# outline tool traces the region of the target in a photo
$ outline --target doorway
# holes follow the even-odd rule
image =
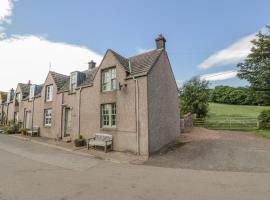
[[[69,108],[65,108],[65,113],[64,128],[64,137],[66,137],[70,136],[72,127],[72,116],[71,109]]]
[[[30,129],[30,121],[31,111],[25,111],[25,115],[24,126],[26,129]]]

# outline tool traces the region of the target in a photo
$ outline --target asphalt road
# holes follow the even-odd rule
[[[232,172],[210,171],[164,168],[151,166],[139,165],[119,164],[82,156],[75,154],[17,139],[10,136],[0,135],[0,200],[90,200],[117,200],[121,199],[128,200],[138,199],[143,200],[150,200],[154,199],[169,200],[218,200],[252,200],[256,199],[265,200],[269,200],[270,194],[270,174],[264,173],[254,173]]]

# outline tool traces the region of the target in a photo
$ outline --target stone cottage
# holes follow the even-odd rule
[[[42,85],[37,85],[29,83],[24,84],[20,83],[15,90],[8,93],[8,99],[2,106],[7,114],[9,120],[13,120],[17,123],[21,123],[25,128],[40,127],[40,136],[51,138],[58,138],[66,141],[77,139],[81,134],[84,138],[88,138],[97,133],[105,133],[113,135],[114,150],[119,151],[128,151],[147,156],[174,140],[180,133],[180,121],[178,99],[178,89],[165,47],[166,41],[161,34],[156,40],[156,47],[154,50],[131,57],[123,57],[109,48],[105,54],[98,68],[94,61],[89,62],[89,68],[84,71],[75,71],[70,73],[69,76],[50,71]]]

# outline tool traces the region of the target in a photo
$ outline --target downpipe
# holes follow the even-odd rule
[[[135,99],[136,115],[136,134],[137,150],[137,155],[140,155],[140,141],[139,126],[139,93],[138,82],[138,78],[137,80],[134,76],[133,79],[135,82]]]

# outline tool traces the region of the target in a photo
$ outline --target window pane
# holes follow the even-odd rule
[[[115,90],[116,88],[116,68],[111,68],[111,69],[103,71],[102,74],[102,91],[108,91]]]
[[[111,88],[112,86],[111,90],[115,90],[116,88],[116,79],[112,79]]]

